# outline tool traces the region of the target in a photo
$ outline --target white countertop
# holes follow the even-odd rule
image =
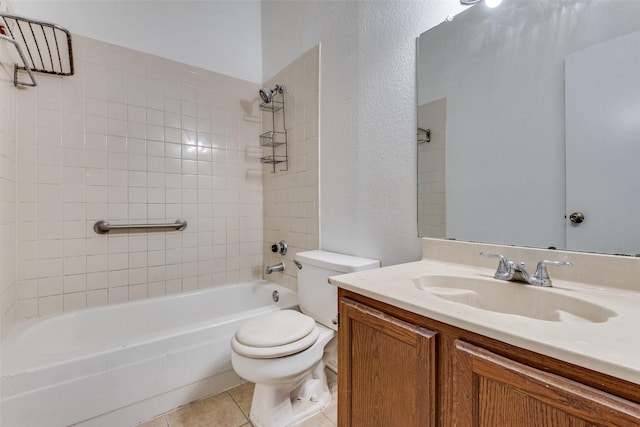
[[[553,288],[536,288],[543,292],[556,292],[602,306],[614,311],[617,315],[601,323],[548,321],[484,310],[460,303],[448,301],[418,287],[413,279],[426,275],[447,275],[480,278],[484,280],[493,280],[494,268],[429,259],[421,261],[332,277],[328,280],[334,285],[432,319],[555,358],[635,383],[640,383],[640,292],[616,287],[610,288],[562,280],[553,280]],[[531,286],[519,283],[502,282],[514,286]],[[558,269],[550,270],[551,278]],[[496,264],[495,259],[488,264]]]

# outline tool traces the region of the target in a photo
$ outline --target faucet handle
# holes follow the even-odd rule
[[[570,262],[566,261],[544,260],[545,259],[538,261],[537,265],[536,270],[531,280],[535,282],[534,284],[540,286],[551,287],[552,283],[550,278],[546,267],[547,265],[558,266],[570,266],[574,265]]]
[[[512,277],[511,267],[513,263],[509,261],[506,257],[500,254],[495,253],[483,252],[478,253],[481,255],[487,257],[499,258],[499,262],[495,275],[494,273],[494,278],[504,280],[508,280]]]

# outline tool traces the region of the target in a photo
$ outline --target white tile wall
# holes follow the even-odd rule
[[[4,334],[15,318],[16,285],[16,179],[17,175],[16,166],[16,142],[15,137],[16,131],[15,122],[16,112],[15,95],[16,91],[13,86],[13,69],[9,49],[13,47],[6,42],[0,42],[0,311],[1,336]]]
[[[286,268],[284,272],[270,274],[266,279],[297,290],[297,270],[293,262],[296,252],[319,249],[319,170],[318,166],[319,152],[319,78],[320,46],[316,46],[286,67],[265,85],[268,89],[280,84],[284,86],[289,162],[288,171],[281,171],[277,164],[273,174],[271,165],[263,165],[264,199],[264,265],[272,265],[284,260]],[[289,244],[288,253],[284,256],[271,253],[271,245],[283,239]],[[263,133],[271,129],[271,120],[264,117]]]
[[[262,268],[262,177],[253,173],[262,167],[255,153],[260,124],[246,118],[240,101],[255,99],[259,87],[255,84],[87,38],[73,36],[76,75],[66,78],[38,75],[38,88],[17,91],[1,87],[2,108],[13,108],[3,93],[16,93],[17,153],[12,155],[10,137],[2,124],[2,185],[17,182],[16,198],[3,203],[3,209],[17,211],[17,219],[3,215],[2,264],[10,264],[11,241],[4,240],[17,227],[17,270],[14,278],[3,269],[3,300],[15,290],[15,297],[3,306],[3,319],[15,301],[15,317],[25,318],[81,308],[128,301],[260,277]],[[102,218],[113,223],[172,222],[185,217],[189,227],[183,232],[131,232],[97,235],[91,227]],[[14,179],[10,165],[17,165]]]

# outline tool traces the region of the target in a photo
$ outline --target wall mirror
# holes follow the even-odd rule
[[[418,158],[418,227],[420,236],[618,254],[640,254],[640,2],[633,0],[506,0],[493,10],[481,2],[419,36],[417,44]]]

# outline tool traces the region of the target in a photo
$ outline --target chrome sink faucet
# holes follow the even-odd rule
[[[535,273],[531,275],[526,271],[524,263],[515,263],[508,260],[504,255],[485,252],[479,252],[482,256],[499,258],[499,263],[494,278],[501,280],[521,282],[537,286],[548,287],[552,287],[552,282],[548,274],[547,265],[560,266],[572,266],[571,262],[547,260],[540,260],[537,264]]]

